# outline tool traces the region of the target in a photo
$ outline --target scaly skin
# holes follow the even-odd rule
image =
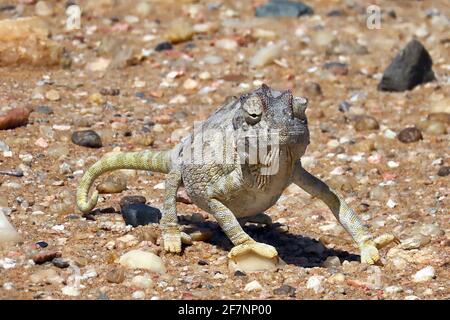
[[[378,249],[397,240],[394,236],[387,234],[374,239],[355,213],[336,192],[329,188],[325,183],[308,172],[301,165],[301,157],[304,153],[309,142],[309,133],[305,112],[307,99],[293,97],[289,91],[279,92],[264,85],[260,88],[237,98],[230,98],[222,107],[202,123],[202,130],[196,130],[172,150],[159,152],[147,151],[131,153],[121,153],[105,157],[88,169],[80,182],[77,192],[77,204],[81,211],[89,212],[96,206],[98,195],[96,191],[88,201],[89,190],[95,179],[104,172],[120,169],[140,169],[167,173],[161,227],[163,233],[164,249],[169,252],[177,253],[181,252],[181,243],[191,243],[186,234],[181,234],[177,223],[176,196],[179,186],[184,185],[186,192],[194,204],[213,215],[222,229],[234,245],[228,256],[231,260],[250,251],[270,259],[277,257],[277,250],[269,245],[257,242],[244,232],[241,226],[246,221],[257,221],[270,224],[270,219],[260,214],[274,205],[288,184],[295,183],[311,195],[323,200],[360,248],[362,263],[376,264],[380,258]],[[264,150],[264,138],[271,134],[276,129],[277,142]],[[256,158],[252,156],[252,150],[256,148]]]

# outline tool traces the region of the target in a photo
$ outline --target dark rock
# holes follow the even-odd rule
[[[36,241],[36,245],[37,245],[42,248],[46,248],[48,245],[48,243],[44,241],[38,241],[37,243]]]
[[[37,264],[42,264],[49,261],[52,261],[53,259],[61,257],[61,252],[51,251],[44,250],[32,256],[32,260]]]
[[[345,101],[344,101],[339,104],[338,109],[341,112],[348,112],[350,110],[351,104],[349,102]]]
[[[289,285],[284,284],[279,288],[273,290],[274,294],[279,295],[284,295],[295,296],[296,290],[295,288]]]
[[[413,89],[417,85],[435,80],[435,76],[432,67],[432,59],[427,51],[420,42],[416,40],[411,40],[400,52],[386,69],[378,86],[378,90],[385,91],[404,91]]]
[[[163,42],[159,43],[155,48],[155,51],[160,52],[160,51],[171,50],[173,49],[173,45],[169,42]]]
[[[414,127],[410,127],[404,129],[399,132],[398,136],[397,136],[400,141],[404,143],[409,143],[418,141],[422,139],[423,139],[422,134],[420,130]]]
[[[52,264],[57,267],[63,269],[69,267],[69,265],[70,265],[68,261],[62,258],[55,258],[52,260]]]
[[[79,131],[73,132],[71,139],[74,144],[91,148],[98,148],[102,147],[102,142],[100,137],[95,131],[91,130],[82,130],[84,131]]]
[[[146,202],[146,198],[143,196],[138,195],[134,195],[132,196],[126,196],[121,198],[120,203],[121,208],[125,207],[126,205],[135,204],[145,204]]]
[[[242,277],[247,275],[243,272],[239,270],[237,270],[236,272],[235,270],[234,276],[238,277]]]
[[[105,96],[116,96],[120,94],[120,89],[114,88],[102,88],[99,93]]]
[[[296,2],[285,0],[272,0],[267,3],[256,8],[255,13],[256,17],[298,17],[304,15],[309,15],[313,14],[313,9],[309,6],[305,4],[300,2]]]
[[[343,12],[342,11],[337,9],[334,9],[330,11],[327,14],[328,17],[338,17],[343,16]]]
[[[450,166],[442,166],[438,171],[437,175],[440,176],[445,177],[443,176],[448,176],[450,173]]]
[[[136,94],[135,92],[135,97],[143,99],[145,98],[145,93],[141,92],[137,92]]]
[[[323,94],[322,91],[321,87],[318,83],[314,82],[307,82],[304,87],[305,93],[308,95],[315,96],[319,96]]]
[[[326,62],[323,67],[327,70],[331,71],[334,75],[347,75],[349,70],[348,69],[348,65],[344,63],[336,62]]]
[[[209,265],[209,263],[208,262],[203,260],[199,260],[198,263],[198,265],[205,266],[205,265]]]
[[[146,225],[152,223],[158,223],[161,217],[161,213],[159,209],[140,203],[133,203],[135,204],[130,204],[123,207],[122,208],[121,212],[125,222],[127,225],[131,225],[134,227],[141,225]]]
[[[36,111],[36,112],[49,115],[54,113],[53,109],[51,107],[43,105],[39,105],[41,106],[37,106]]]

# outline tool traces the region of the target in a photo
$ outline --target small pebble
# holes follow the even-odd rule
[[[59,92],[56,90],[53,89],[46,92],[45,96],[48,100],[53,101],[59,101],[61,98]]]
[[[61,257],[61,253],[60,252],[44,250],[35,254],[32,256],[32,260],[37,264],[42,264],[46,262],[51,261],[55,258],[57,258]]]
[[[115,268],[109,271],[106,275],[106,280],[110,283],[114,283],[118,284],[123,282],[125,278],[125,272],[123,268],[119,267],[115,267]]]
[[[435,270],[432,266],[428,266],[424,268],[415,273],[412,278],[414,282],[425,282],[430,280],[434,278],[435,276]]]
[[[97,189],[100,194],[115,193],[119,193],[127,189],[127,183],[125,178],[121,176],[109,176],[108,178],[97,186]]]
[[[155,47],[155,51],[159,52],[168,50],[172,50],[173,48],[172,44],[171,43],[166,41],[167,42],[162,42],[156,45],[158,46]]]
[[[86,147],[93,148],[98,148],[102,147],[102,142],[100,137],[95,131],[91,130],[85,130],[83,131],[76,131],[72,133],[71,139],[74,144]]]
[[[296,289],[289,285],[285,284],[280,287],[273,290],[274,294],[277,295],[282,295],[295,296],[296,292]]]
[[[320,293],[324,291],[324,289],[322,285],[322,280],[325,278],[322,276],[310,276],[312,277],[308,278],[306,288],[309,289],[313,290],[316,294]]]
[[[423,139],[422,134],[420,130],[414,127],[410,127],[404,129],[399,132],[398,136],[397,136],[400,141],[404,143],[409,143],[416,142],[422,139]]]
[[[68,261],[62,258],[55,258],[52,260],[52,264],[57,267],[63,269],[69,267],[69,265],[70,265]]]
[[[443,177],[448,176],[450,173],[450,166],[443,166],[440,168],[439,169],[437,173],[438,176]]]
[[[379,124],[377,120],[373,117],[369,116],[361,116],[356,118],[355,127],[356,131],[379,130]]]
[[[254,281],[248,283],[244,288],[245,291],[248,292],[253,291],[257,291],[262,290],[262,286],[261,285],[258,281],[254,280]]]

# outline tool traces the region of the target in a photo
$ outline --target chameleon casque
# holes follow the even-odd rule
[[[301,164],[301,159],[309,143],[309,133],[305,111],[308,104],[307,98],[294,97],[290,91],[277,91],[263,84],[260,88],[229,100],[206,120],[201,123],[201,130],[195,130],[170,151],[155,151],[125,152],[105,156],[86,171],[79,184],[77,191],[77,205],[82,212],[89,212],[96,206],[99,192],[95,191],[89,198],[89,190],[95,179],[103,173],[119,169],[138,169],[166,173],[164,202],[160,224],[165,251],[176,253],[181,252],[182,236],[177,222],[176,197],[178,188],[183,185],[192,202],[202,209],[213,215],[234,246],[228,255],[231,259],[252,251],[257,254],[270,259],[279,255],[273,246],[257,242],[244,232],[237,219],[266,216],[262,213],[275,204],[286,187],[293,182],[313,196],[322,200],[327,206],[360,248],[361,262],[373,264],[380,260],[378,249],[396,240],[394,236],[387,234],[374,238],[342,197],[330,188],[322,181],[305,170]],[[267,141],[269,137],[277,141],[263,148],[263,141]],[[251,150],[257,150],[257,156],[252,156]],[[223,161],[222,157],[233,161]],[[196,155],[204,156],[199,160]]]

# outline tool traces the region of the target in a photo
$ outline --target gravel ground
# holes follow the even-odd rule
[[[376,1],[382,12],[381,29],[368,29],[366,9],[373,1],[308,1],[315,14],[298,17],[255,17],[255,9],[266,1],[126,1],[122,0],[76,1],[83,11],[80,30],[66,31],[65,1],[0,1],[0,19],[39,15],[49,26],[51,39],[0,41],[0,116],[17,107],[31,110],[27,124],[0,131],[0,207],[23,237],[23,243],[0,249],[0,299],[442,299],[450,299],[449,246],[449,146],[450,66],[449,9],[447,1]],[[125,225],[118,202],[125,196],[144,195],[149,206],[161,208],[163,174],[123,170],[113,175],[122,192],[102,195],[96,211],[84,217],[75,207],[75,189],[84,169],[110,151],[172,148],[197,120],[203,120],[229,97],[252,89],[263,83],[307,97],[311,102],[308,111],[311,142],[303,161],[305,167],[341,192],[374,234],[394,233],[403,243],[382,249],[383,266],[361,265],[356,247],[325,205],[293,186],[287,189],[277,204],[268,211],[276,226],[246,225],[246,230],[256,239],[276,246],[285,264],[277,270],[251,273],[231,271],[226,257],[231,245],[211,216],[190,204],[178,203],[182,223],[188,232],[197,232],[197,240],[178,256],[163,253],[160,244],[160,231],[157,223],[134,228]],[[436,81],[420,84],[410,91],[388,92],[376,90],[384,70],[399,51],[414,37],[422,43],[432,58]],[[165,269],[159,272],[121,267],[119,257],[132,250],[148,251],[162,259],[154,263]],[[87,137],[96,149],[72,143],[72,132],[90,129],[101,137],[101,148],[96,136]],[[21,45],[27,49],[5,58],[7,45]],[[270,53],[268,59],[255,54],[264,47]],[[398,135],[403,129],[416,126],[414,133]],[[29,30],[25,38],[34,36]]]

